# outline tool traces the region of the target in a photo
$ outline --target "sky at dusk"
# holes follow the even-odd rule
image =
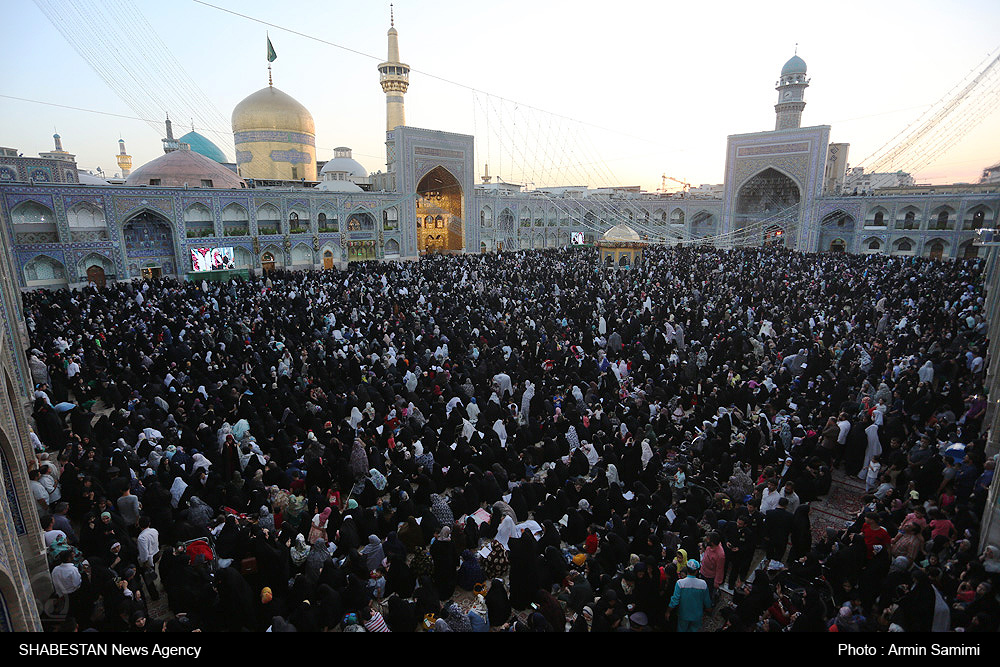
[[[475,135],[477,171],[488,158],[491,172],[514,182],[550,181],[558,176],[569,185],[640,185],[654,191],[663,173],[695,184],[723,182],[726,135],[774,129],[775,80],[794,49],[807,62],[810,79],[802,125],[832,125],[831,141],[851,143],[849,162],[857,164],[916,119],[999,46],[1000,4],[994,0],[883,2],[608,2],[399,0],[394,6],[402,60],[413,68],[405,104],[407,125]],[[386,2],[212,0],[214,4],[360,52],[348,51],[188,0],[135,0],[132,11],[142,14],[204,97],[196,100],[213,127],[197,127],[233,158],[229,116],[238,101],[266,85],[265,30],[279,56],[273,65],[274,85],[306,105],[316,121],[318,160],[330,159],[334,146],[351,146],[355,158],[371,171],[384,170],[384,99],[375,65],[385,58],[390,5]],[[97,114],[0,97],[0,145],[15,147],[28,156],[50,149],[55,128],[82,168],[114,174],[118,137],[124,137],[136,167],[162,154],[162,131],[151,127],[100,77],[31,0],[0,0],[8,59],[0,94],[105,112]],[[996,111],[915,177],[921,183],[976,182],[983,167],[1000,161],[1000,112]],[[96,22],[75,27],[100,57],[100,66],[130,73],[138,87],[157,81],[155,69],[162,55],[152,51],[150,36],[136,33],[119,45]],[[144,108],[142,115],[158,119],[170,111],[177,136],[191,128],[179,109]]]

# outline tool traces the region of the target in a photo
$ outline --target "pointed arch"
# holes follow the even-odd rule
[[[98,282],[97,277],[101,277],[105,279],[114,278],[116,271],[114,262],[106,256],[97,252],[92,252],[79,260],[77,264],[77,276],[80,281]],[[92,267],[101,269],[99,273],[92,270]],[[95,281],[90,279],[95,277]]]
[[[922,255],[935,260],[941,260],[946,258],[951,244],[946,239],[939,237],[935,237],[925,242]]]
[[[388,239],[384,245],[384,256],[388,259],[394,259],[400,257],[400,247],[398,242],[394,239]]]
[[[861,254],[877,254],[883,252],[884,241],[878,237],[869,237],[862,241],[861,248]]]
[[[891,254],[896,255],[916,255],[916,243],[911,237],[902,237],[892,241],[892,250]]]
[[[11,221],[15,225],[55,225],[55,216],[52,210],[48,207],[34,200],[27,200],[19,203],[11,209]]]
[[[223,233],[226,236],[244,236],[249,234],[249,215],[247,209],[241,205],[235,202],[227,205],[222,209]]]
[[[211,210],[205,205],[201,203],[193,203],[184,210],[185,232],[187,238],[197,238],[210,237],[215,235],[214,224],[214,217]]]
[[[916,206],[908,205],[903,207],[897,212],[895,229],[912,230],[920,229],[920,210]]]
[[[958,248],[958,258],[963,259],[974,259],[979,257],[979,251],[974,239],[968,239],[960,244]]]
[[[354,231],[358,232],[374,230],[374,216],[368,211],[361,208],[357,208],[347,216],[347,231]]]
[[[933,209],[930,214],[929,221],[929,229],[934,230],[950,230],[955,229],[955,209],[948,205],[942,205]]]
[[[979,204],[967,210],[963,220],[962,229],[968,231],[977,230],[986,227],[991,227],[994,220],[994,213],[992,209],[985,204]]]
[[[281,233],[281,217],[280,212],[277,207],[269,203],[264,203],[257,208],[256,214],[258,233],[262,235],[272,235]]]
[[[76,203],[67,210],[67,220],[70,228],[105,228],[106,222],[103,209],[93,203],[85,201],[81,201]]]
[[[254,264],[255,264],[252,252],[241,246],[234,246],[234,264],[235,268],[240,269],[253,268]]]
[[[389,207],[383,210],[383,229],[386,231],[393,231],[398,229],[398,209],[395,207]]]
[[[875,205],[869,209],[865,216],[864,225],[865,228],[874,227],[886,227],[889,214],[888,210],[883,205]]]
[[[309,265],[313,265],[313,252],[311,247],[304,243],[296,243],[291,249],[290,255],[291,265],[296,266]]]
[[[65,285],[67,281],[66,271],[63,263],[45,254],[40,254],[25,263],[23,270],[25,281],[27,286],[58,285]]]
[[[750,225],[772,223],[787,225],[798,218],[801,200],[804,189],[797,179],[778,167],[769,166],[749,177],[738,187],[735,204],[734,229],[741,229]]]
[[[669,223],[672,225],[685,225],[685,213],[681,208],[676,208],[671,211],[670,216]]]
[[[426,204],[427,212],[434,216],[435,225],[432,235],[439,238],[430,239],[425,223],[423,231],[418,233],[418,248],[421,255],[430,252],[457,252],[464,249],[465,195],[460,182],[451,171],[440,164],[429,169],[417,182],[416,193],[422,202]],[[442,225],[438,227],[438,215],[441,219]]]

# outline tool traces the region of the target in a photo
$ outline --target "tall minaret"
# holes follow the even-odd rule
[[[68,151],[64,150],[61,140],[61,136],[57,132],[53,134],[54,146],[54,150],[47,152],[40,152],[39,157],[50,159],[55,159],[70,162],[75,162],[75,155],[68,153]]]
[[[388,32],[388,54],[387,61],[382,63],[378,66],[381,86],[386,96],[386,131],[391,131],[398,126],[405,125],[404,95],[408,88],[408,76],[410,67],[399,60],[398,34],[394,26],[394,16],[391,4],[390,6],[390,20],[391,26]]]
[[[166,138],[162,139],[164,153],[168,153],[180,149],[180,143],[174,138],[172,130],[172,124],[167,113],[165,124],[166,134]]]
[[[798,56],[796,48],[796,53],[783,67],[776,89],[779,93],[778,102],[775,106],[776,118],[775,130],[793,129],[801,127],[801,115],[805,106],[804,93],[810,82],[806,77],[806,63]]]
[[[129,176],[132,164],[132,155],[127,154],[124,139],[120,138],[119,141],[119,153],[116,157],[117,163],[121,171],[121,177],[126,178]]]

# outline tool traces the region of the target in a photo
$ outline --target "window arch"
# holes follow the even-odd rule
[[[280,222],[281,218],[280,213],[276,207],[270,204],[264,204],[258,208],[257,212],[258,230],[261,235],[274,235],[280,233]]]
[[[877,252],[881,250],[882,245],[880,239],[872,239],[866,240],[866,247],[868,251],[873,252]]]
[[[102,209],[95,205],[89,202],[79,202],[71,207],[67,212],[68,223],[71,228],[75,227],[82,228],[93,228],[104,227],[106,223]]]
[[[249,234],[249,216],[246,208],[236,203],[230,203],[222,209],[223,230],[224,236],[244,236]]]
[[[374,220],[371,214],[364,212],[358,212],[350,215],[347,222],[347,227],[348,231],[372,231],[374,228]]]
[[[865,219],[865,227],[886,227],[886,217],[888,212],[883,206],[874,206],[868,213]]]
[[[24,269],[24,274],[27,284],[32,285],[59,283],[66,283],[66,277],[65,269],[62,263],[52,258],[45,255],[39,255],[25,264]]]
[[[52,211],[47,207],[37,202],[28,200],[19,204],[11,211],[11,217],[14,225],[30,224],[34,225],[41,224],[55,225],[55,217]]]
[[[184,216],[186,233],[187,238],[201,238],[214,236],[215,232],[214,227],[214,219],[211,210],[203,204],[199,203],[195,203],[186,208],[184,212]]]
[[[289,233],[308,233],[310,229],[309,215],[307,210],[296,207],[289,212],[288,225],[289,223]]]
[[[992,218],[992,211],[984,205],[978,205],[966,212],[963,224],[963,230],[977,230],[987,226],[991,226]]]
[[[940,230],[947,230],[954,229],[954,210],[947,206],[943,206],[932,212],[932,220],[931,229]]]
[[[679,225],[683,225],[685,222],[685,215],[684,211],[678,208],[673,210],[670,215],[670,224]]]
[[[396,230],[398,226],[398,211],[394,206],[383,210],[383,229],[389,231]]]
[[[908,207],[903,210],[903,215],[899,223],[898,227],[902,229],[911,230],[918,228],[917,217],[918,210],[914,207]]]
[[[895,241],[893,245],[895,252],[901,254],[914,252],[914,242],[909,238],[905,237]]]

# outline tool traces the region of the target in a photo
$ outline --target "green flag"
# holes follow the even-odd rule
[[[269,36],[267,39],[267,58],[268,62],[272,62],[277,59],[276,53],[270,41]]]

